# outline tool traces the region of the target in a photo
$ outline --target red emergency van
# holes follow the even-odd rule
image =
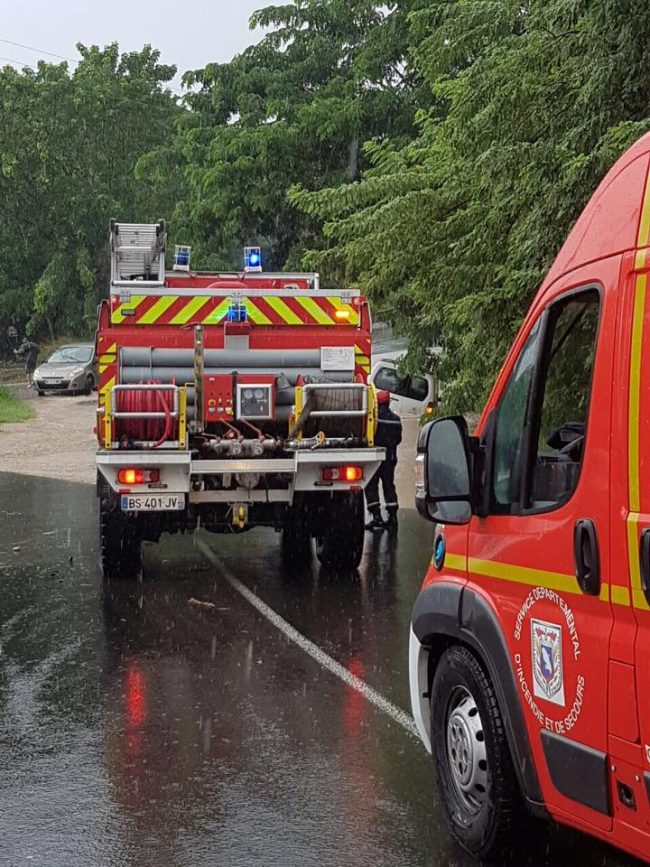
[[[463,846],[481,858],[497,853],[512,832],[520,805],[587,832],[650,862],[650,296],[650,135],[645,136],[623,155],[606,176],[575,225],[539,291],[506,360],[473,437],[461,416],[437,420],[423,428],[419,441],[417,503],[421,514],[437,524],[433,560],[413,610],[410,644],[410,681],[413,712],[422,739],[434,757],[440,793],[454,834]]]

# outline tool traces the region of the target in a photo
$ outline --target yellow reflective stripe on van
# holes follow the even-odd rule
[[[631,602],[630,599],[630,593],[629,588],[619,585],[610,585],[611,603],[624,607],[630,607]]]
[[[467,559],[464,555],[460,555],[451,553],[446,553],[445,558],[444,565],[452,570],[464,572],[467,567]]]
[[[560,592],[574,594],[581,594],[575,575],[571,574],[554,572],[516,565],[507,564],[488,560],[483,560],[469,557],[468,562],[468,571],[472,574],[493,578],[530,586],[540,586]]]
[[[647,255],[647,250],[642,248],[647,248],[650,243],[650,176],[649,176],[644,195],[637,239],[637,251],[635,259],[635,268],[640,269],[645,266]]]
[[[647,282],[647,274],[637,276],[635,287],[631,344],[630,374],[628,406],[628,466],[629,508],[631,512],[640,512],[640,488],[639,445],[641,361],[643,337],[643,328],[645,309]]]
[[[650,607],[643,592],[641,583],[638,524],[641,518],[640,513],[640,414],[643,331],[647,292],[647,274],[638,274],[635,280],[629,378],[628,413],[628,486],[629,512],[627,520],[627,538],[632,604],[637,609],[648,611]],[[635,268],[640,269],[646,267],[648,248],[650,241],[650,172],[646,182],[637,239],[637,251],[635,259]]]
[[[583,595],[574,574],[554,572],[512,564],[474,558],[466,558],[462,555],[447,553],[444,566],[456,571],[467,571],[470,575],[486,577],[532,587],[543,587],[559,593],[574,595]],[[630,607],[630,595],[627,587],[603,582],[598,598],[603,602],[610,602],[623,606]]]
[[[638,526],[641,520],[641,515],[634,513],[629,513],[627,520],[627,537],[631,588],[632,586],[632,603],[634,607],[641,610],[650,611],[650,607],[642,589],[640,559]]]

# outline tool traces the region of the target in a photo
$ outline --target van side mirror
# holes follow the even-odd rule
[[[432,421],[422,428],[418,442],[418,455],[416,461],[416,505],[419,512],[424,518],[435,523],[466,524],[471,520],[473,500],[470,439],[466,422],[462,416],[453,416]]]

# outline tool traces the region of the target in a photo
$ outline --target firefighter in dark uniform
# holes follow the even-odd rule
[[[365,491],[367,507],[373,519],[366,526],[367,530],[396,529],[398,505],[394,476],[397,463],[397,448],[402,440],[402,424],[400,418],[390,410],[390,393],[386,391],[377,391],[378,406],[378,423],[375,438],[375,446],[386,448],[386,458],[368,484]],[[387,516],[386,523],[382,519],[379,486],[381,480]]]

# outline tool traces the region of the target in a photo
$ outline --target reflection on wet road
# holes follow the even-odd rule
[[[95,500],[92,487],[0,474],[0,865],[191,867],[198,865],[404,865],[471,865],[451,842],[434,794],[430,761],[417,741],[396,721],[318,663],[250,605],[189,538],[173,537],[147,549],[143,582],[102,584],[97,564]],[[413,512],[404,512],[396,545],[385,534],[370,536],[358,576],[327,575],[315,563],[299,571],[281,562],[279,540],[267,530],[236,537],[200,536],[231,573],[293,627],[398,708],[408,709],[407,642],[410,609],[430,555],[431,531]],[[631,864],[579,835],[553,829],[516,862],[538,865],[572,865],[579,844],[581,865]]]

